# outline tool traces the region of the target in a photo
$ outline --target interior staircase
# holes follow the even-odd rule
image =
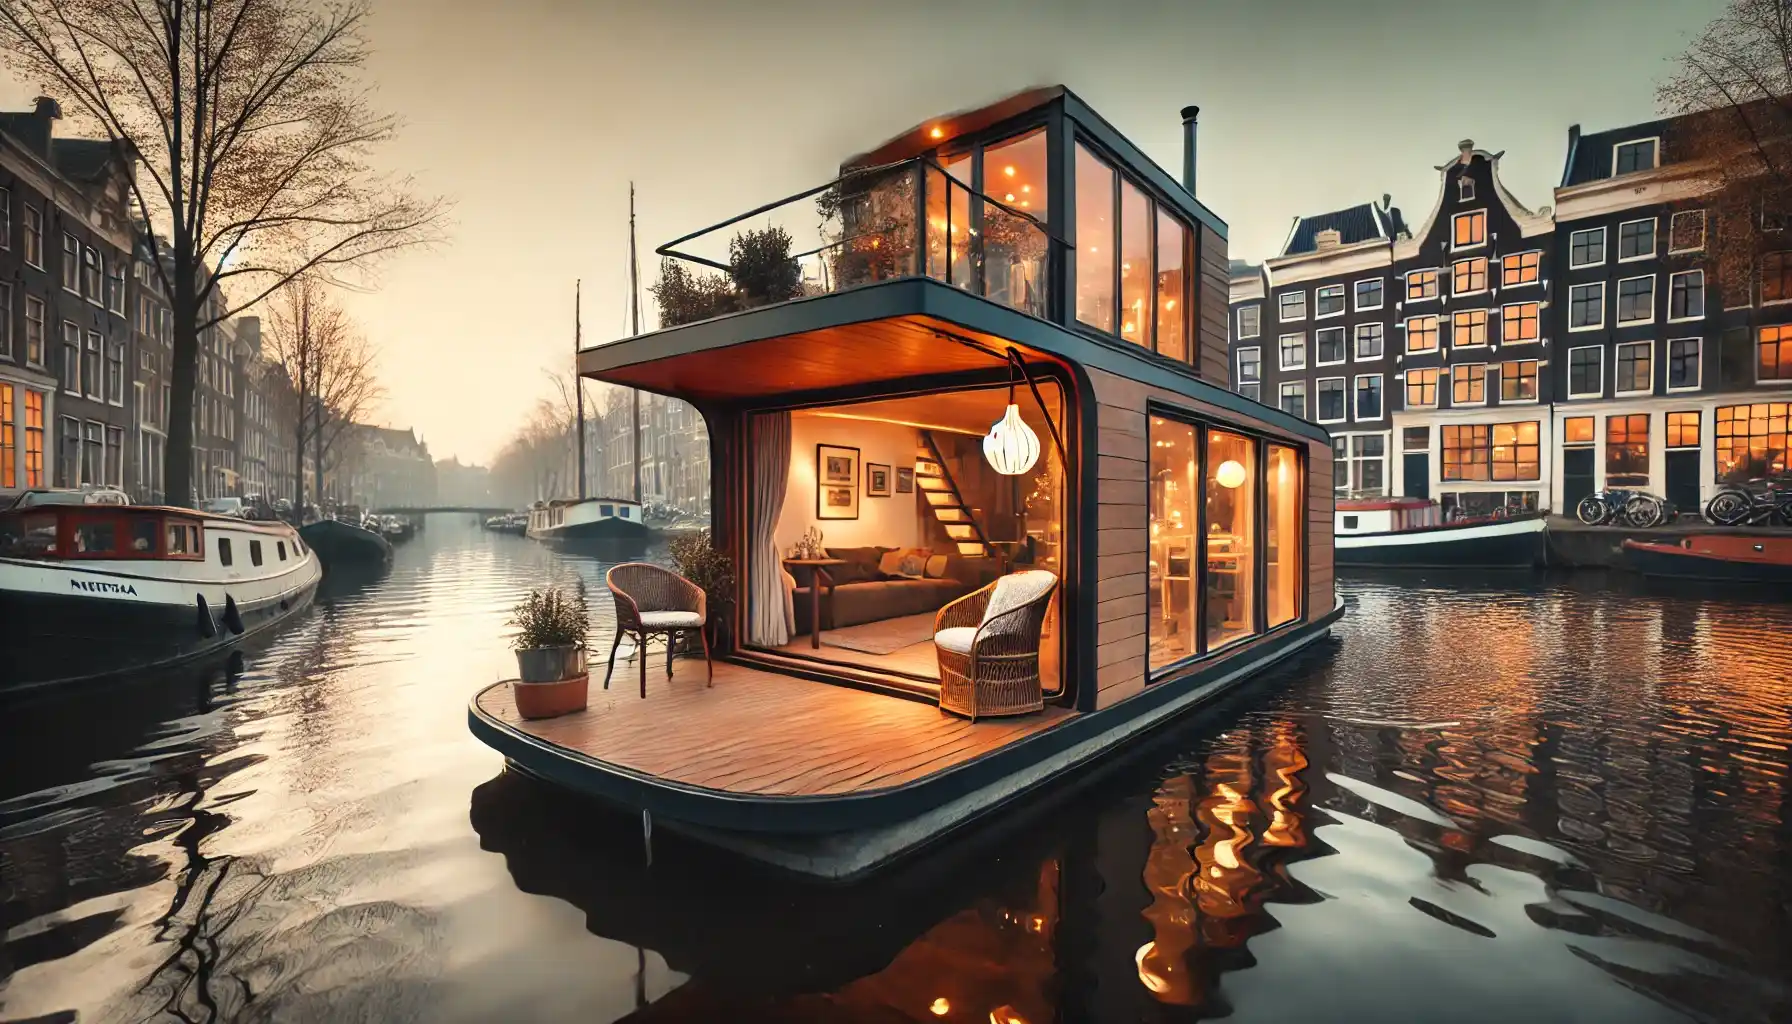
[[[915,467],[915,482],[940,524],[956,546],[958,554],[966,556],[983,556],[989,554],[988,541],[962,497],[930,431],[920,431],[921,443],[917,451]]]

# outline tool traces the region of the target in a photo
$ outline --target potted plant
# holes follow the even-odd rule
[[[735,576],[731,558],[713,545],[710,532],[704,531],[678,536],[669,544],[669,553],[675,572],[694,583],[704,592],[708,620],[705,627],[709,632],[711,648],[721,647],[723,625],[729,621],[728,608],[734,600]]]
[[[525,718],[544,718],[580,710],[587,706],[588,688],[585,641],[590,619],[582,580],[570,593],[558,586],[533,591],[515,607],[509,624],[518,629],[511,643],[517,657],[519,678],[512,683],[518,713]]]

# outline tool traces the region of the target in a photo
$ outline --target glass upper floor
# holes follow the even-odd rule
[[[1128,344],[1183,365],[1195,362],[1201,244],[1224,246],[1224,227],[1173,179],[1064,89],[1027,93],[1041,102],[1015,111],[1012,101],[926,123],[843,166],[839,178],[681,237],[657,250],[665,258],[652,290],[664,328],[761,306],[836,293],[903,278],[929,278],[1066,328]]]

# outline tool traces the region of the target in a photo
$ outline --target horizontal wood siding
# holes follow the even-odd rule
[[[1308,619],[1329,612],[1334,602],[1334,528],[1333,453],[1330,445],[1310,441],[1307,447],[1309,470],[1307,497],[1308,513],[1308,549],[1309,569]]]
[[[1148,403],[1154,400],[1220,422],[1238,422],[1238,416],[1203,403],[1097,369],[1089,369],[1097,409],[1098,455],[1096,478],[1097,500],[1096,669],[1097,707],[1108,707],[1144,689],[1146,678],[1148,555]],[[1301,440],[1310,454],[1309,533],[1323,551],[1312,551],[1311,594],[1327,593],[1323,604],[1311,597],[1310,613],[1329,612],[1332,563],[1330,543],[1331,451],[1328,444]],[[1326,517],[1322,534],[1310,522],[1323,510]],[[1222,332],[1216,344],[1223,357],[1226,342]],[[1223,312],[1225,308],[1223,294],[1217,308]]]
[[[1200,235],[1200,272],[1198,302],[1199,321],[1197,327],[1198,357],[1196,364],[1200,377],[1222,387],[1230,387],[1229,324],[1229,274],[1227,240],[1209,229],[1203,228]]]

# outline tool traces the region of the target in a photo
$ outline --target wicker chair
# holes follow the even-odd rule
[[[614,597],[617,626],[603,686],[608,690],[616,652],[624,635],[634,639],[640,662],[640,697],[646,698],[646,648],[649,640],[658,636],[666,642],[666,675],[672,677],[672,638],[679,633],[696,632],[702,642],[708,676],[707,685],[713,685],[713,667],[705,628],[706,620],[705,594],[700,587],[676,573],[648,563],[624,563],[612,567],[606,574],[606,583]]]
[[[935,643],[940,675],[940,709],[971,717],[1009,715],[1043,710],[1044,702],[1039,663],[1042,630],[1058,578],[1045,570],[1031,570],[1009,575],[942,608],[935,618]]]

